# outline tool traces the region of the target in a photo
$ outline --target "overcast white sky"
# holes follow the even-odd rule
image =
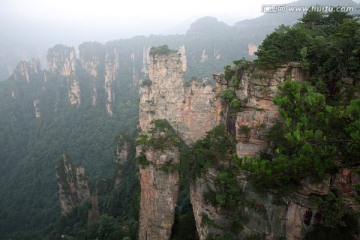
[[[239,0],[175,0],[129,0],[125,1],[117,0],[0,0],[0,6],[5,5],[9,12],[27,17],[45,19],[49,21],[75,21],[86,22],[90,21],[103,22],[113,22],[124,23],[130,21],[134,23],[146,23],[150,21],[156,22],[163,21],[177,22],[190,18],[211,15],[219,18],[224,17],[245,19],[261,15],[261,5],[265,3],[284,3],[291,2],[291,0],[250,0],[243,3]]]
[[[64,34],[61,39],[66,39],[77,34],[90,41],[97,40],[101,41],[138,35],[177,33],[184,33],[191,23],[201,17],[208,16],[212,16],[231,25],[238,21],[257,17],[262,15],[261,8],[262,4],[290,3],[295,0],[252,0],[248,1],[234,0],[128,0],[124,1],[118,0],[0,0],[0,35],[9,36],[24,29],[28,29],[28,36],[33,35],[36,30],[43,33],[45,29],[56,30]],[[94,39],[99,37],[103,35],[102,39]],[[118,35],[113,35],[115,31]],[[57,36],[61,35],[53,33]]]
[[[88,25],[115,24],[121,26],[128,26],[130,25],[135,27],[157,25],[164,27],[174,27],[185,22],[194,20],[200,17],[207,16],[213,16],[230,24],[240,20],[257,17],[261,15],[261,5],[265,3],[284,3],[291,2],[291,0],[250,0],[243,3],[239,0],[168,0],[129,0],[125,1],[115,0],[0,0],[0,4],[3,14],[15,16],[22,19],[45,21],[49,24],[69,24]]]

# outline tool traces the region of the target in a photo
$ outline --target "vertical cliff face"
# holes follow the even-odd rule
[[[181,123],[178,124],[183,126],[183,132],[181,136],[186,143],[190,144],[201,138],[209,131],[213,128],[220,123],[222,110],[221,101],[218,97],[219,92],[214,87],[205,82],[201,83],[195,80],[194,80],[186,84],[185,89],[185,99],[181,109]]]
[[[157,239],[170,239],[172,227],[174,222],[175,212],[179,189],[179,174],[178,170],[174,169],[168,171],[162,168],[169,165],[180,163],[179,162],[179,150],[175,147],[164,151],[151,149],[145,151],[145,155],[150,164],[149,166],[140,167],[140,183],[141,189],[140,212],[140,222],[139,237],[144,240]]]
[[[86,174],[84,168],[80,167],[74,168],[69,158],[64,154],[57,162],[56,169],[56,173],[59,189],[60,198],[61,214],[65,215],[69,214],[72,210],[74,208],[83,202],[90,200],[90,192]]]
[[[167,119],[172,125],[181,121],[181,110],[184,99],[184,89],[183,84],[184,72],[182,69],[180,54],[172,52],[167,55],[155,55],[150,58],[149,71],[149,76],[152,83],[150,86],[145,86],[140,90],[139,119],[140,127],[142,131],[148,131],[151,126],[151,121],[155,119]]]
[[[204,136],[206,132],[210,130],[219,123],[221,110],[221,105],[220,101],[216,96],[215,88],[207,83],[201,83],[195,80],[191,81],[190,83],[184,84],[184,73],[181,54],[176,52],[172,52],[166,55],[157,55],[150,57],[149,73],[151,84],[144,86],[140,89],[139,118],[140,128],[144,131],[148,131],[151,126],[151,121],[158,119],[166,119],[174,128],[186,143],[192,143]]]
[[[290,74],[295,76],[297,71],[296,67],[291,65],[272,71],[262,72],[256,69],[254,73],[247,72],[243,74],[240,80],[240,88],[236,89],[232,83],[225,80],[223,75],[214,75],[216,82],[216,87],[218,94],[227,89],[234,90],[238,99],[244,103],[242,111],[236,113],[234,121],[226,121],[227,108],[218,108],[223,111],[224,121],[228,128],[233,129],[236,139],[236,152],[239,157],[246,157],[257,156],[263,148],[267,146],[265,139],[265,135],[269,129],[279,120],[279,115],[277,109],[272,100],[277,91],[277,85],[281,83],[285,80],[286,75]],[[273,196],[269,195],[260,196],[256,192],[252,190],[247,179],[246,172],[238,172],[238,184],[249,201],[257,202],[260,207],[269,210],[269,217],[264,217],[258,212],[250,208],[238,207],[239,215],[250,216],[249,222],[243,226],[245,228],[239,235],[239,239],[253,235],[269,236],[269,239],[275,239],[284,235],[284,230],[282,226],[285,224],[285,218],[286,214],[283,208],[277,206],[272,203]],[[227,212],[220,208],[207,204],[203,195],[211,190],[216,190],[216,177],[219,172],[217,169],[209,169],[209,171],[201,177],[195,180],[191,187],[191,200],[195,217],[198,232],[200,239],[204,239],[210,235],[223,234],[224,229],[230,229],[234,218]],[[208,224],[204,224],[204,215],[211,220],[216,227]],[[250,129],[246,132],[242,129]]]
[[[105,60],[105,74],[104,87],[106,94],[106,98],[107,102],[106,103],[106,109],[109,115],[113,115],[111,104],[114,98],[113,93],[112,85],[118,77],[118,73],[120,65],[119,54],[117,50],[115,49],[108,49],[106,53]]]
[[[252,203],[247,206],[239,206],[234,210],[236,215],[246,219],[242,225],[242,229],[237,234],[237,239],[244,239],[248,237],[258,237],[262,239],[283,239],[294,240],[305,239],[306,234],[314,229],[315,225],[321,221],[323,217],[319,211],[319,204],[311,200],[314,196],[325,197],[335,188],[348,213],[358,213],[360,207],[354,185],[359,184],[359,175],[355,173],[357,169],[347,168],[339,170],[336,174],[328,175],[321,183],[313,184],[306,179],[301,182],[301,186],[293,195],[282,197],[281,202],[276,202],[274,193],[270,192],[260,193],[254,190],[250,183],[248,174],[244,171],[237,171],[237,186],[242,190],[245,201]],[[269,130],[280,118],[276,105],[271,101],[278,91],[277,85],[282,84],[287,76],[291,76],[292,80],[301,81],[305,80],[305,75],[298,63],[290,63],[273,70],[256,70],[243,73],[238,89],[224,79],[224,75],[214,75],[217,82],[217,88],[222,90],[231,89],[235,91],[237,98],[244,103],[242,111],[237,113],[235,121],[229,123],[235,125],[236,147],[237,156],[241,158],[258,156],[262,150],[268,146],[264,136]],[[223,235],[227,229],[231,228],[234,216],[225,210],[206,203],[204,194],[217,189],[216,178],[219,172],[217,169],[209,169],[205,174],[195,180],[191,187],[191,197],[198,233],[201,240],[211,235]],[[226,107],[223,112],[226,114]]]
[[[41,73],[40,62],[39,60],[34,59],[33,58],[31,62],[21,61],[18,65],[14,71],[13,76],[14,77],[16,81],[22,79],[24,79],[28,84],[30,81],[30,80],[33,76],[38,74]]]
[[[68,98],[71,105],[77,105],[77,106],[81,104],[81,91],[79,83],[79,79],[77,77],[76,71],[78,66],[77,61],[75,48],[61,45],[57,45],[54,47],[49,49],[47,57],[48,63],[48,68],[49,72],[62,77],[66,80],[69,86],[68,93]]]
[[[99,43],[87,42],[89,43],[84,43],[79,46],[80,54],[80,59],[82,67],[85,72],[89,77],[89,79],[92,89],[91,97],[92,99],[92,105],[97,105],[98,101],[102,101],[105,103],[105,107],[107,112],[110,116],[113,115],[112,104],[114,97],[114,90],[112,86],[115,81],[119,79],[118,73],[120,65],[119,53],[117,48],[107,48]],[[104,100],[99,100],[99,94],[104,93]]]
[[[140,210],[140,226],[139,235],[141,240],[154,239],[170,239],[171,231],[174,220],[175,208],[179,190],[179,173],[176,166],[179,162],[179,150],[173,138],[167,136],[169,129],[160,132],[156,125],[156,120],[166,121],[177,135],[184,139],[186,143],[191,143],[202,137],[216,125],[219,111],[216,110],[216,99],[214,90],[212,86],[194,81],[184,87],[184,67],[181,53],[171,52],[163,55],[150,55],[149,70],[150,82],[144,83],[140,91],[139,116],[139,122],[142,133],[150,138],[153,143],[165,138],[166,147],[160,150],[158,145],[142,145],[137,147],[137,156],[141,158],[143,162],[139,168],[140,174],[141,195]]]
[[[277,86],[283,83],[286,77],[289,76],[296,81],[303,81],[305,76],[299,65],[296,63],[290,63],[290,64],[279,67],[275,70],[265,71],[256,70],[256,72],[251,74],[243,74],[240,85],[240,89],[236,93],[239,98],[246,103],[242,111],[237,113],[235,126],[237,143],[236,147],[238,156],[240,157],[255,156],[259,154],[261,150],[267,146],[265,139],[265,135],[267,132],[280,118],[276,105],[272,101],[275,95],[278,91]],[[250,129],[250,132],[243,131],[244,127]]]
[[[137,156],[143,156],[150,164],[147,166],[140,166],[140,183],[141,189],[140,212],[140,223],[139,236],[141,240],[160,239],[169,239],[171,235],[171,231],[174,220],[175,208],[177,200],[179,188],[178,184],[179,178],[178,170],[167,172],[160,169],[161,166],[168,163],[175,164],[179,162],[179,149],[172,145],[171,149],[161,150],[153,149],[151,146],[146,148],[142,147],[137,147]],[[160,119],[165,119],[171,124],[180,122],[181,116],[181,108],[184,99],[183,78],[183,74],[180,57],[179,53],[173,53],[166,55],[158,55],[152,56],[149,67],[149,75],[152,82],[150,86],[143,87],[140,91],[139,116],[139,120],[141,131],[146,135],[151,129],[153,120]]]
[[[57,45],[54,47],[49,49],[47,57],[48,65],[48,69],[50,72],[59,74],[60,76],[67,77],[74,75],[76,68],[77,63],[76,54],[75,48],[71,47],[67,47],[62,45]]]

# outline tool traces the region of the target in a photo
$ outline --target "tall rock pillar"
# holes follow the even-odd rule
[[[137,147],[137,156],[143,160],[139,164],[141,192],[140,209],[140,223],[139,236],[141,240],[163,240],[170,239],[172,226],[174,222],[175,208],[178,196],[179,188],[179,173],[175,166],[179,161],[179,151],[177,146],[171,142],[172,137],[167,135],[168,127],[175,131],[177,124],[181,119],[181,107],[184,101],[183,72],[181,61],[181,55],[175,52],[171,52],[167,54],[150,55],[149,74],[151,82],[140,89],[139,120],[142,136],[147,136],[152,142],[156,142],[166,139],[166,147],[162,144],[157,146],[153,144],[144,144]],[[170,124],[165,128],[158,128],[153,124],[156,119]]]
[[[149,55],[149,71],[150,81],[144,81],[140,91],[139,114],[139,124],[141,129],[137,149],[137,155],[139,160],[140,170],[141,197],[140,206],[140,227],[139,234],[141,240],[152,240],[156,239],[163,240],[170,239],[172,226],[174,221],[175,210],[179,189],[179,173],[177,167],[179,161],[179,151],[177,144],[180,138],[187,144],[191,144],[201,138],[218,124],[221,118],[221,101],[217,98],[215,88],[207,83],[194,80],[184,85],[184,68],[181,53],[171,51],[165,54]]]

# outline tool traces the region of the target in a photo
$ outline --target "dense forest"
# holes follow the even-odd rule
[[[146,57],[151,46],[167,44],[174,50],[184,45],[187,63],[186,80],[194,78],[212,78],[212,73],[222,71],[222,66],[243,55],[247,55],[247,42],[214,18],[206,17],[194,23],[186,36],[181,35],[138,37],[113,41],[103,44],[95,42],[85,42],[79,46],[79,59],[74,60],[76,70],[68,76],[64,76],[58,71],[67,64],[64,59],[67,55],[55,55],[64,52],[72,51],[71,47],[57,45],[48,50],[48,62],[53,61],[58,68],[53,71],[40,69],[37,62],[20,62],[13,75],[7,80],[0,83],[0,139],[1,143],[0,156],[1,165],[0,208],[0,235],[5,239],[32,239],[47,235],[51,240],[60,233],[76,235],[80,227],[75,230],[70,227],[76,220],[65,223],[60,221],[59,195],[56,179],[55,162],[62,154],[67,154],[75,166],[84,166],[90,181],[91,190],[95,195],[98,179],[114,179],[118,167],[115,163],[118,136],[127,135],[134,139],[137,131],[138,101],[138,90],[140,83],[148,78]],[[114,63],[120,66],[114,73],[115,79],[111,82],[112,100],[111,104],[112,116],[107,111],[108,96],[104,88],[106,64]],[[134,168],[136,162],[132,162],[125,171],[132,171],[124,187],[129,194],[138,191],[137,178]],[[75,80],[81,91],[80,104],[70,105],[69,94]],[[100,199],[100,204],[129,204],[130,195],[121,202],[116,202],[116,195],[126,194],[120,190],[113,194],[104,196],[104,199],[111,198],[114,203],[103,203]],[[109,216],[129,220],[123,210],[118,209],[114,212],[108,212]],[[94,69],[97,73],[96,78],[86,70],[85,62],[96,65]],[[96,89],[96,104],[93,103],[94,89]],[[223,33],[213,35],[214,31]],[[37,117],[37,107],[40,115]]]

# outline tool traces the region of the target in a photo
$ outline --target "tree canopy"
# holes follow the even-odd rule
[[[318,91],[326,95],[328,100],[337,100],[334,98],[341,98],[342,79],[348,77],[358,81],[360,76],[360,24],[356,16],[350,14],[345,12],[332,12],[327,14],[320,12],[310,11],[300,19],[300,22],[292,26],[286,26],[282,25],[276,29],[273,33],[269,34],[260,46],[256,54],[259,58],[255,61],[259,66],[266,67],[272,67],[292,61],[299,61],[308,70],[310,79],[313,83]]]

